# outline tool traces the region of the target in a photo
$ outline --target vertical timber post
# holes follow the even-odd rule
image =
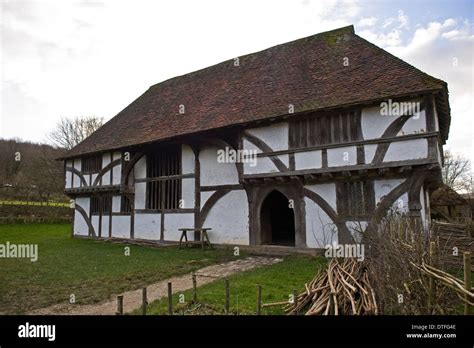
[[[172,283],[170,282],[168,282],[168,313],[169,315],[173,315],[173,311],[172,294]]]
[[[148,305],[147,298],[147,289],[145,286],[142,290],[142,314],[145,315],[146,315],[147,311],[147,303]]]
[[[259,285],[257,287],[257,306],[256,315],[260,315],[261,313],[261,299],[262,287],[263,286]]]
[[[471,253],[469,252],[464,252],[463,254],[464,266],[464,281],[465,289],[470,292],[472,288],[471,284]],[[473,313],[472,308],[472,306],[467,302],[471,299],[466,295],[465,296],[465,305],[464,314],[466,315],[470,315]]]
[[[229,280],[227,279],[225,279],[225,314],[229,314],[230,297],[229,284]]]
[[[117,295],[117,310],[116,315],[123,315],[123,295],[119,295],[118,297]]]
[[[194,273],[192,276],[193,289],[192,298],[193,303],[197,303],[197,283],[196,276]]]

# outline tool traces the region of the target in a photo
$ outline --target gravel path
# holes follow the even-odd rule
[[[247,271],[257,267],[272,265],[283,260],[281,258],[267,257],[249,257],[230,262],[209,266],[196,271],[198,287],[215,280],[224,278],[239,272]],[[35,315],[114,315],[117,308],[116,296],[112,296],[113,300],[108,300],[100,303],[88,305],[82,305],[60,304],[35,310],[29,313]],[[182,292],[192,288],[192,273],[167,279],[151,284],[147,286],[148,303],[167,296],[167,286],[168,282],[172,282],[173,288],[173,293]],[[142,296],[142,288],[135,290],[123,293],[123,305],[125,313],[133,311],[141,306]]]

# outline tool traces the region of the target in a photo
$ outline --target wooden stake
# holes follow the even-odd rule
[[[430,315],[433,307],[433,301],[435,297],[434,288],[434,281],[433,277],[429,277],[428,284],[428,310]],[[430,266],[435,267],[435,261],[434,263],[435,255],[435,242],[430,242],[429,249],[429,262]]]
[[[142,314],[145,315],[146,315],[147,311],[147,303],[148,305],[147,298],[147,289],[145,286],[142,290]]]
[[[227,279],[225,279],[225,313],[228,314],[229,314],[230,296],[229,284],[229,280]]]
[[[257,287],[257,308],[256,315],[260,315],[261,313],[261,303],[262,305],[261,297],[262,287],[263,286],[259,285]]]
[[[117,310],[116,315],[123,315],[123,295],[119,295],[118,297],[117,295]]]
[[[172,283],[170,282],[168,282],[168,313],[169,315],[173,315],[173,310],[172,293]]]
[[[469,252],[465,252],[463,253],[464,265],[464,282],[465,288],[467,291],[471,291],[472,287],[471,282],[471,253]],[[466,294],[465,297],[465,307],[464,314],[466,315],[470,315],[473,313],[472,308],[472,306],[466,301],[470,300]]]
[[[194,274],[192,275],[193,291],[193,297],[192,299],[193,303],[197,303],[197,284],[196,275]]]
[[[298,315],[298,313],[297,309],[298,305],[297,291],[295,288],[293,291],[293,302],[295,313],[295,315]]]

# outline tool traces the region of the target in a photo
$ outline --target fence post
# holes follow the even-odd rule
[[[148,305],[147,298],[147,289],[145,286],[142,290],[142,314],[145,315],[146,315],[147,311],[147,303]]]
[[[463,253],[464,265],[464,279],[465,289],[469,291],[470,292],[472,287],[471,284],[471,253],[469,252],[465,252]],[[464,315],[468,315],[472,314],[472,307],[467,301],[471,300],[470,299],[466,294],[465,296],[465,304]]]
[[[230,297],[229,284],[229,280],[227,279],[225,279],[225,313],[228,314],[229,314]]]
[[[119,295],[118,297],[117,295],[117,310],[116,315],[123,315],[123,295]]]
[[[193,290],[192,299],[193,303],[197,303],[197,283],[196,276],[194,273],[192,276]]]
[[[297,311],[298,303],[297,294],[297,290],[295,290],[297,289],[293,290],[293,297],[294,311],[294,315],[298,315],[298,309]]]
[[[261,297],[262,287],[263,286],[259,285],[257,287],[257,308],[256,315],[260,315],[261,313]]]
[[[169,315],[173,315],[173,311],[172,294],[172,283],[170,282],[168,282],[168,313]]]
[[[431,315],[431,311],[433,306],[433,301],[435,297],[434,288],[434,281],[433,277],[429,277],[428,282],[429,282],[428,287],[428,310]],[[430,266],[435,267],[435,242],[430,242],[429,249],[429,262]]]

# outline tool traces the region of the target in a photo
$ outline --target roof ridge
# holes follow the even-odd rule
[[[168,83],[174,80],[200,73],[211,69],[224,63],[229,62],[236,58],[242,58],[262,53],[269,50],[277,48],[277,47],[290,45],[310,39],[322,38],[329,35],[334,36],[339,36],[345,34],[355,35],[354,25],[352,23],[351,25],[329,30],[328,31],[316,33],[305,37],[277,44],[258,51],[253,52],[244,54],[225,60],[219,62],[194,71],[188,72],[184,74],[172,77],[162,81],[154,84],[149,87],[148,90],[153,89],[163,84]]]

